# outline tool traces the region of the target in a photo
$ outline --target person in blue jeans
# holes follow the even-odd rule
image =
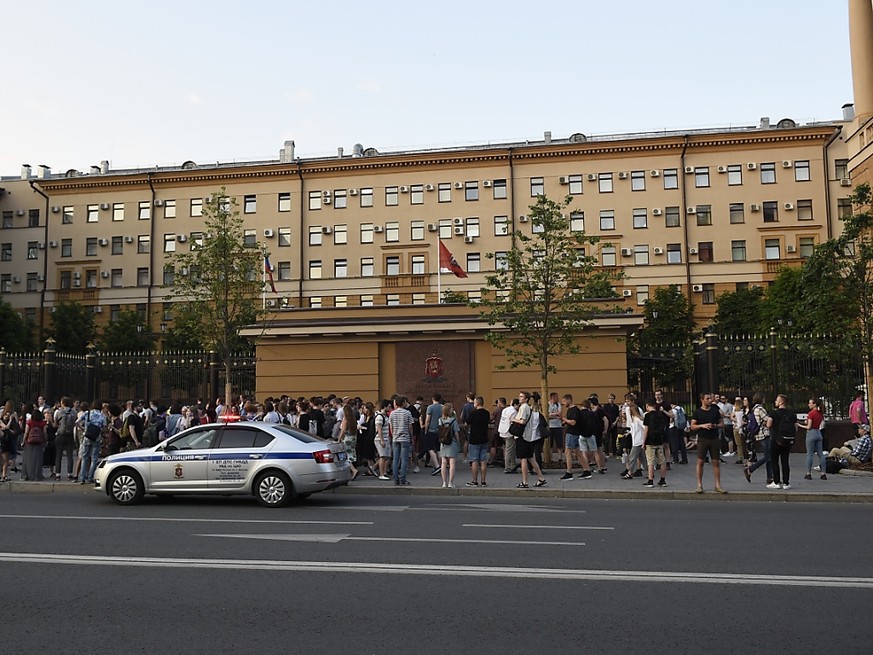
[[[412,415],[406,408],[407,400],[405,396],[397,396],[394,400],[394,409],[391,413],[388,420],[393,444],[394,466],[394,486],[408,485],[407,476],[410,458],[413,420]]]
[[[762,393],[758,392],[753,395],[752,401],[753,405],[751,412],[754,413],[756,421],[760,427],[760,434],[764,437],[757,440],[762,444],[763,451],[762,456],[757,459],[757,461],[744,468],[744,474],[748,482],[751,483],[751,474],[762,465],[766,465],[767,481],[768,486],[773,483],[773,475],[771,457],[771,444],[770,429],[772,426],[772,419],[767,413],[763,406],[764,401],[764,397]]]
[[[107,425],[107,421],[102,409],[102,402],[94,401],[91,409],[83,414],[80,425],[83,430],[83,437],[79,455],[81,461],[79,477],[79,484],[93,483],[96,469],[98,463],[103,430]]]

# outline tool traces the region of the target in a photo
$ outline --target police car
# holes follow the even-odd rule
[[[99,462],[95,476],[96,489],[104,492],[118,504],[131,505],[140,501],[145,494],[167,495],[182,494],[254,495],[261,504],[268,507],[282,507],[295,498],[305,498],[313,493],[348,484],[350,467],[343,444],[332,442],[285,425],[256,422],[239,422],[203,425],[190,428],[152,447],[112,455]]]

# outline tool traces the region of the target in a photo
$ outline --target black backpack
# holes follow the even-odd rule
[[[781,420],[779,426],[779,439],[783,442],[793,444],[796,436],[796,414],[791,410],[783,409],[781,413]]]

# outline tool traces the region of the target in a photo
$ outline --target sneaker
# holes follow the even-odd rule
[[[766,485],[766,488],[771,489],[781,489],[782,485],[778,483],[774,482],[770,482],[770,483]]]
[[[392,479],[387,476],[381,475],[377,477],[379,478],[377,479],[384,481],[386,481]]]
[[[454,484],[452,483],[448,483],[447,488],[454,489],[452,488],[456,488]]]
[[[487,482],[484,481],[480,483],[480,487],[487,487]]]
[[[478,482],[473,481],[469,481],[465,483],[467,487],[477,487],[479,486]]]
[[[658,483],[657,483],[659,487],[666,487],[667,485],[667,484],[666,480],[662,478],[663,479],[660,479]]]
[[[744,467],[743,473],[748,483],[751,483],[751,472],[749,467],[747,466],[748,467]]]
[[[704,492],[704,490],[701,485],[696,488],[696,493],[699,494],[703,494]]]
[[[441,472],[441,467],[437,467],[431,474],[431,476],[435,476],[440,474]]]
[[[586,471],[584,471],[577,477],[580,479],[587,479],[592,477],[592,474],[590,470]]]
[[[728,493],[725,489],[720,487],[717,487],[713,490],[717,493],[722,494],[726,494]]]
[[[724,454],[726,455],[724,456],[728,457],[732,457],[736,456],[736,453],[734,452],[729,452]]]
[[[668,470],[672,470],[670,461],[669,463],[668,461],[666,464],[666,469]]]
[[[406,480],[402,480],[400,483],[401,485],[410,486],[412,485]]]
[[[642,473],[640,469],[638,469],[634,472],[633,477],[642,477]]]
[[[604,474],[607,472],[607,468],[605,467],[603,467],[598,469],[598,473],[600,474]]]
[[[442,484],[442,488],[447,488],[448,486],[447,482],[443,482]]]
[[[827,476],[826,474],[822,474],[820,477],[821,480],[827,480]]]
[[[395,479],[394,482],[394,486],[400,486],[400,484],[401,484],[399,480]]]
[[[804,477],[805,480],[812,480],[812,475],[808,473]]]
[[[650,479],[643,483],[643,485],[642,486],[650,488],[653,488],[654,486],[654,481]]]
[[[791,488],[790,484],[789,483],[785,483],[781,486],[783,490],[787,490]]]
[[[574,478],[573,474],[569,472],[567,472],[559,479],[562,480],[570,480]],[[582,477],[581,474],[580,477]]]
[[[813,470],[819,472],[821,471],[821,467],[817,465],[818,466],[813,467]]]
[[[420,471],[420,467],[417,465],[416,465],[413,470],[414,473],[419,473]]]

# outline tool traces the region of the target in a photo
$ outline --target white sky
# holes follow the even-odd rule
[[[0,175],[17,175],[21,164],[47,164],[57,173],[110,160],[112,168],[277,158],[284,139],[295,139],[297,156],[334,155],[340,145],[349,155],[355,143],[384,150],[541,139],[546,129],[557,139],[578,132],[593,134],[754,124],[763,116],[807,122],[840,118],[842,105],[852,100],[846,0],[502,0],[419,2],[342,0],[232,1],[151,0],[147,2],[96,0],[27,2],[0,0],[2,79],[0,110]]]

